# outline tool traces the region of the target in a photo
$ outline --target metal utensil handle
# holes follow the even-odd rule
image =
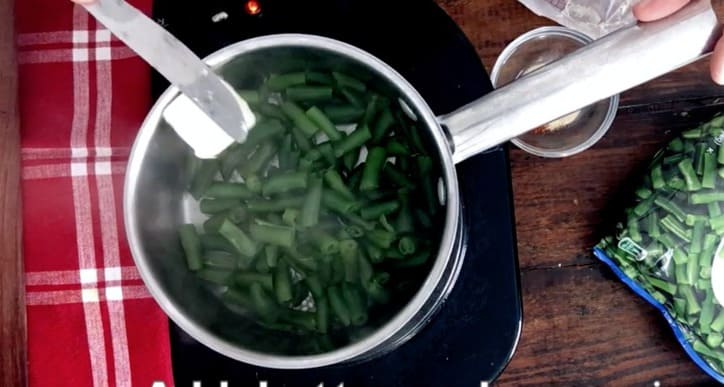
[[[169,81],[192,100],[213,119],[232,137],[238,140],[246,139],[248,116],[243,113],[240,104],[246,103],[234,94],[226,83],[219,77],[187,47],[175,37],[137,9],[122,0],[98,0],[91,4],[84,6],[86,10]]]
[[[440,122],[450,133],[453,144],[453,161],[459,162],[547,123],[691,63],[712,51],[716,41],[722,36],[721,28],[709,0],[694,0],[680,11],[664,19],[654,22],[642,23],[617,31],[594,42],[589,45],[440,118]]]

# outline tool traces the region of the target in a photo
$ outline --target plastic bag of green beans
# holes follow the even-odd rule
[[[617,226],[616,233],[602,239],[594,250],[595,255],[612,269],[618,277],[637,293],[660,310],[672,328],[681,345],[698,366],[720,383],[724,383],[724,299],[715,297],[716,281],[712,281],[712,266],[715,259],[724,259],[723,243],[724,229],[724,123],[724,116],[717,116],[712,120],[697,127],[683,132],[655,155],[649,166],[648,171],[635,191],[635,198],[625,212],[625,216]]]

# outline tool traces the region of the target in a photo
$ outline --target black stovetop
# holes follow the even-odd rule
[[[216,353],[195,341],[171,323],[172,359],[176,386],[191,386],[193,381],[201,381],[203,386],[219,386],[221,381],[228,381],[228,386],[258,386],[260,381],[267,381],[267,386],[336,386],[343,381],[345,386],[479,386],[498,377],[511,358],[520,336],[522,316],[511,187],[507,148],[500,147],[457,165],[463,200],[467,251],[461,273],[447,301],[430,323],[405,344],[387,355],[364,363],[309,370],[281,370],[265,369],[232,360]],[[454,22],[431,0],[319,0],[312,2],[297,0],[258,0],[262,13],[254,17],[244,13],[246,0],[155,0],[153,13],[156,19],[202,57],[226,45],[259,35],[295,32],[317,34],[345,41],[370,52],[390,64],[414,85],[437,114],[446,113],[492,90],[488,76],[472,46]],[[167,83],[154,73],[153,96],[159,96]],[[214,23],[211,17],[223,11],[229,17]]]

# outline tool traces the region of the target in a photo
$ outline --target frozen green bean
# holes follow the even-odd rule
[[[184,253],[185,253],[186,261],[189,270],[194,271],[200,270],[203,266],[202,255],[202,249],[201,242],[194,224],[184,224],[179,229],[179,236]]]

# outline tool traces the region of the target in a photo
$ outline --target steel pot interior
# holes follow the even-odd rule
[[[414,88],[389,66],[369,54],[354,47],[334,40],[312,36],[295,34],[269,36],[247,40],[225,48],[209,56],[205,61],[238,89],[253,86],[259,69],[281,73],[305,61],[318,68],[342,70],[367,79],[390,96],[398,96],[417,120],[420,131],[437,161],[442,176],[439,186],[439,194],[444,205],[444,223],[439,225],[440,241],[437,255],[420,278],[415,292],[397,298],[390,307],[369,318],[368,324],[358,331],[353,339],[328,352],[316,353],[308,348],[309,338],[271,332],[253,323],[241,313],[230,310],[219,301],[220,290],[206,285],[187,270],[176,232],[180,224],[187,222],[201,223],[204,219],[194,199],[184,192],[190,177],[188,164],[193,152],[161,119],[162,110],[178,92],[175,88],[168,89],[155,104],[142,126],[131,153],[125,184],[124,211],[126,230],[133,256],[143,279],[153,297],[172,320],[182,329],[203,344],[229,357],[252,364],[274,368],[310,368],[366,358],[391,350],[408,339],[430,319],[450,290],[457,276],[462,258],[460,207],[456,175],[447,140],[430,109]]]

